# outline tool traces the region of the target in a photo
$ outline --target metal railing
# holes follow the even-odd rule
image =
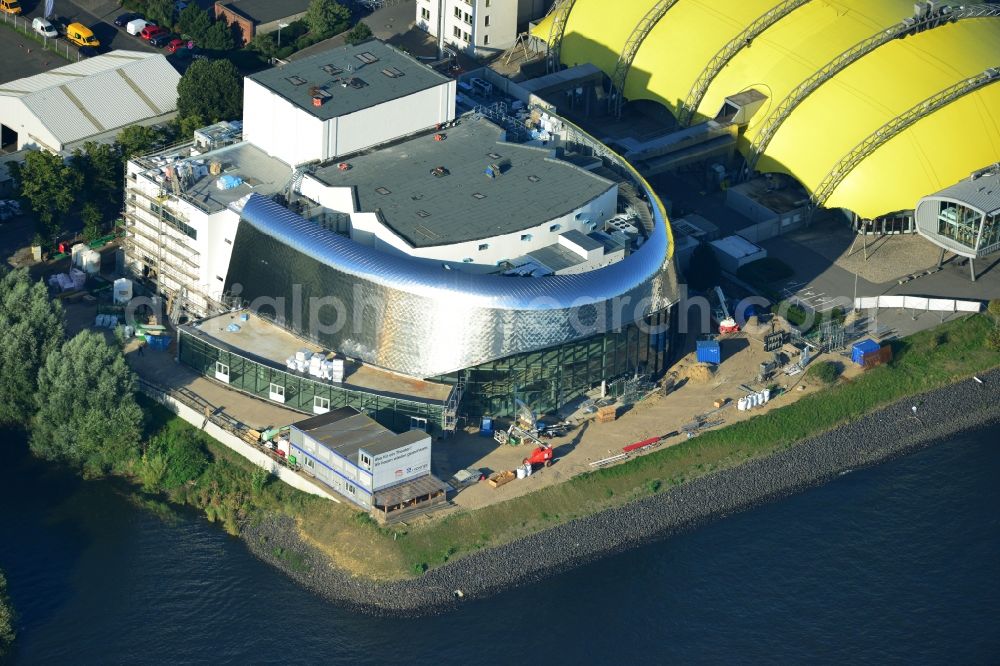
[[[57,37],[47,37],[36,32],[32,27],[32,18],[20,15],[14,15],[0,12],[4,24],[40,44],[43,48],[64,58],[71,62],[79,61],[82,57],[77,47],[64,40]]]
[[[888,42],[962,19],[1000,16],[1000,5],[977,4],[957,7],[945,6],[920,17],[909,17],[855,44],[825,65],[791,91],[765,119],[760,130],[752,140],[747,160],[747,173],[752,174],[760,158],[777,132],[798,105],[817,89],[849,66]]]

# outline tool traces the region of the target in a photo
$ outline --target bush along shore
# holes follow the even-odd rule
[[[0,571],[0,664],[9,655],[13,643],[16,636],[14,628],[14,611],[7,593],[7,583],[3,571]]]

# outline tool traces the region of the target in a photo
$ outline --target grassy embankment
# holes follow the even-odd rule
[[[461,554],[502,543],[593,512],[661,491],[716,470],[731,467],[751,458],[765,456],[850,421],[898,399],[940,387],[1000,364],[1000,353],[987,348],[984,341],[993,324],[987,316],[979,315],[946,324],[893,343],[895,358],[890,366],[875,368],[854,381],[843,381],[820,393],[807,396],[793,404],[609,468],[594,471],[516,499],[408,528],[394,539],[394,531],[368,527],[369,537],[357,534],[357,524],[346,525],[340,507],[322,506],[302,523],[304,534],[338,559],[341,549],[382,536],[375,555],[390,554],[381,564],[372,556],[352,570],[379,576],[412,574],[438,565]]]
[[[7,586],[6,579],[2,571],[0,571],[0,663],[4,660],[8,654],[15,637],[14,624],[14,612],[7,591]]]
[[[874,369],[853,381],[842,380],[829,389],[803,398],[793,404],[606,469],[597,470],[528,495],[470,512],[464,512],[406,527],[379,528],[369,517],[344,504],[336,504],[306,495],[271,480],[251,464],[156,405],[146,407],[160,418],[152,430],[199,443],[213,458],[188,482],[170,487],[162,479],[148,489],[167,493],[173,501],[195,506],[235,534],[241,520],[252,520],[267,512],[279,512],[295,518],[305,539],[325,552],[340,569],[382,580],[414,575],[475,550],[498,545],[557,524],[661,491],[716,470],[732,467],[750,458],[765,456],[857,418],[899,398],[937,388],[1000,365],[1000,352],[990,350],[983,342],[994,324],[986,315],[954,321],[894,343],[895,358],[891,365]],[[274,552],[292,568],[306,567],[300,553]]]

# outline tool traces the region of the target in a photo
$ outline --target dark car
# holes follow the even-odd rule
[[[153,36],[149,41],[150,45],[159,48],[166,46],[174,37],[168,32],[164,31]]]
[[[119,15],[114,21],[114,24],[119,27],[124,27],[130,22],[137,19],[144,19],[144,17],[141,13],[130,12]]]

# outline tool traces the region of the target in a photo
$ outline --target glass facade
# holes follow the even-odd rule
[[[458,412],[472,422],[482,416],[512,416],[515,412],[515,399],[523,401],[538,414],[553,412],[606,381],[640,374],[658,376],[665,370],[669,351],[670,310],[665,310],[648,317],[641,325],[631,325],[618,330],[538,351],[519,354],[478,365],[462,371],[434,378],[434,380],[453,384],[460,380],[464,382],[464,391]]]
[[[1000,211],[986,216],[983,224],[982,235],[979,249],[982,254],[989,254],[1000,248]]]
[[[347,406],[367,414],[385,427],[398,431],[408,431],[417,419],[425,419],[427,424],[437,429],[441,428],[444,416],[444,405],[407,400],[352,389],[292,373],[239,355],[182,329],[179,341],[179,360],[207,377],[215,378],[218,371],[228,374],[229,387],[269,400],[272,394],[283,394],[285,406],[312,414],[315,403],[331,410]]]
[[[942,236],[950,239],[972,249],[976,248],[982,215],[977,211],[953,202],[942,202],[938,215],[938,233]]]

